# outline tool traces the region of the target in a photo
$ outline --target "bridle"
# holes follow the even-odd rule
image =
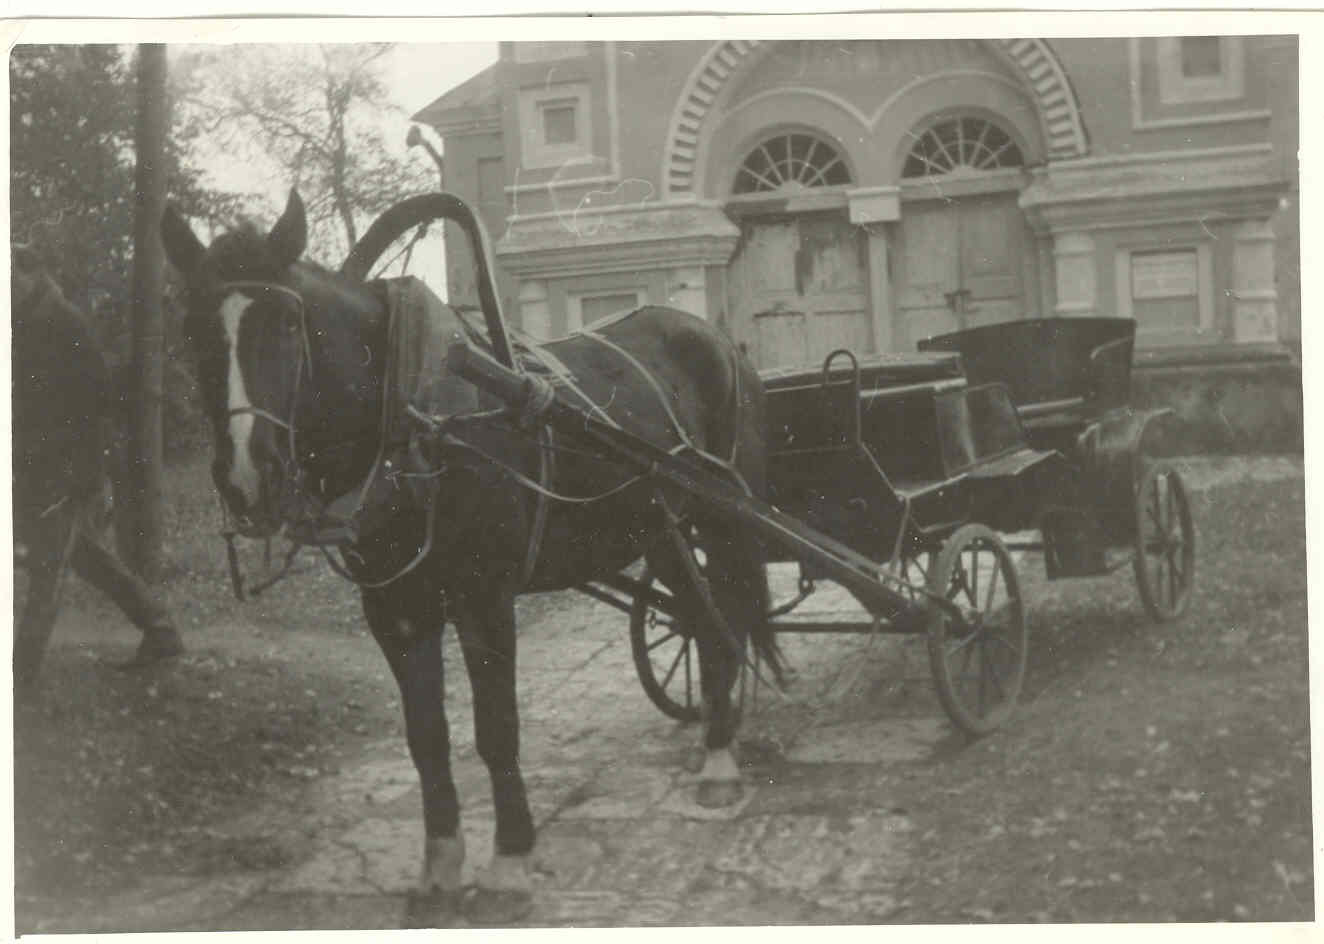
[[[227,421],[235,416],[246,415],[261,419],[284,431],[287,438],[286,456],[279,456],[282,467],[282,494],[276,501],[277,513],[286,525],[293,525],[292,545],[279,572],[248,590],[249,595],[255,596],[287,576],[299,551],[310,544],[319,548],[334,571],[362,587],[373,588],[386,586],[413,570],[430,553],[433,543],[434,521],[430,511],[424,516],[426,522],[425,539],[416,556],[395,573],[385,579],[369,582],[352,575],[349,567],[332,556],[328,544],[337,542],[318,537],[329,524],[326,514],[328,503],[311,493],[303,486],[308,477],[299,460],[297,412],[305,376],[312,377],[313,363],[305,299],[298,291],[279,283],[259,280],[230,280],[218,284],[220,290],[259,291],[279,294],[294,303],[301,344],[290,400],[292,405],[289,417],[284,419],[267,409],[252,405],[226,409]],[[222,498],[223,527],[221,533],[227,544],[227,557],[233,590],[239,599],[244,599],[244,587],[234,540],[243,534],[244,520],[236,517]],[[379,444],[376,458],[366,480],[358,490],[358,498],[348,517],[352,520],[362,508],[369,490],[382,470],[387,445],[384,441]],[[384,425],[381,436],[387,436]]]

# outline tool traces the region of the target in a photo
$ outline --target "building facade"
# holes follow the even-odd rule
[[[1300,338],[1297,190],[1297,43],[1293,36],[1145,38],[502,44],[498,62],[413,116],[444,137],[448,188],[476,203],[495,237],[507,314],[533,336],[558,336],[618,310],[645,303],[671,304],[720,324],[761,367],[816,363],[838,346],[862,352],[908,350],[929,334],[1017,317],[1117,314],[1137,319],[1137,365],[1180,379],[1192,367],[1205,376],[1289,362]],[[472,268],[465,245],[447,240],[451,299],[472,300]]]

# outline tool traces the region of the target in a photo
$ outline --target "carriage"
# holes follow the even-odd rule
[[[875,356],[862,361],[845,349],[829,354],[820,370],[782,369],[762,373],[770,413],[772,503],[877,563],[914,598],[920,590],[963,604],[954,620],[792,619],[791,614],[814,591],[814,580],[832,575],[784,550],[771,559],[800,563],[799,593],[773,610],[779,631],[802,633],[917,633],[927,635],[929,662],[941,701],[955,725],[970,734],[987,734],[1008,716],[1022,685],[1029,642],[1016,567],[1031,554],[1041,555],[1046,579],[1103,576],[1131,565],[1145,611],[1158,622],[1176,619],[1189,602],[1194,572],[1193,522],[1185,489],[1177,469],[1149,454],[1146,434],[1170,409],[1133,410],[1128,403],[1135,322],[1116,318],[1048,318],[994,324],[927,339],[916,353]],[[690,641],[667,610],[637,595],[628,608],[632,649],[645,693],[664,713],[684,721],[699,718],[688,667]]]
[[[921,340],[915,352],[858,356],[845,348],[828,354],[821,366],[772,369],[760,373],[767,409],[769,485],[766,501],[739,492],[720,468],[625,434],[501,362],[467,343],[451,351],[451,369],[520,412],[541,395],[540,417],[567,430],[592,432],[608,451],[760,533],[769,563],[799,564],[798,591],[768,614],[779,633],[891,633],[924,636],[939,698],[955,726],[974,736],[991,732],[1009,717],[1022,686],[1030,643],[1017,569],[1031,555],[1041,556],[1046,579],[1104,576],[1131,565],[1143,607],[1156,622],[1176,619],[1189,603],[1194,578],[1194,529],[1186,489],[1176,468],[1152,455],[1148,434],[1171,409],[1135,410],[1130,403],[1135,324],[1130,318],[1031,318],[985,325]],[[677,601],[642,566],[582,584],[579,589],[627,614],[633,658],[645,694],[664,714],[685,722],[701,717],[692,636]],[[360,277],[409,227],[428,221],[428,202],[407,200],[383,216],[377,234],[358,245],[342,269]],[[822,579],[841,584],[861,605],[866,618],[814,620],[793,615]],[[679,536],[689,546],[693,580],[703,585],[703,536],[692,529]],[[487,332],[508,347],[505,328],[488,319]]]

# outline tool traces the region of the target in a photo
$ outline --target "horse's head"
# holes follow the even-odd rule
[[[306,247],[307,225],[303,203],[292,191],[285,211],[265,237],[248,224],[203,245],[174,207],[166,210],[161,226],[168,259],[186,278],[188,311],[186,329],[195,353],[203,402],[215,433],[214,482],[243,533],[261,536],[310,513],[309,500],[322,504],[352,487],[371,461],[378,431],[385,324],[381,300],[366,288],[299,259]]]

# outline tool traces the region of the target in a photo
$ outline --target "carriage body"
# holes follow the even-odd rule
[[[1005,383],[1031,446],[1060,452],[1072,468],[1069,484],[1035,525],[1043,534],[1045,569],[1049,579],[1106,574],[1135,550],[1141,524],[1134,510],[1153,456],[1147,455],[1145,437],[1157,421],[1173,414],[1169,408],[1137,410],[1131,406],[1131,371],[1135,332],[1134,320],[1108,317],[1058,318],[1024,320],[983,326],[920,341],[921,352],[958,354],[970,384]]]

